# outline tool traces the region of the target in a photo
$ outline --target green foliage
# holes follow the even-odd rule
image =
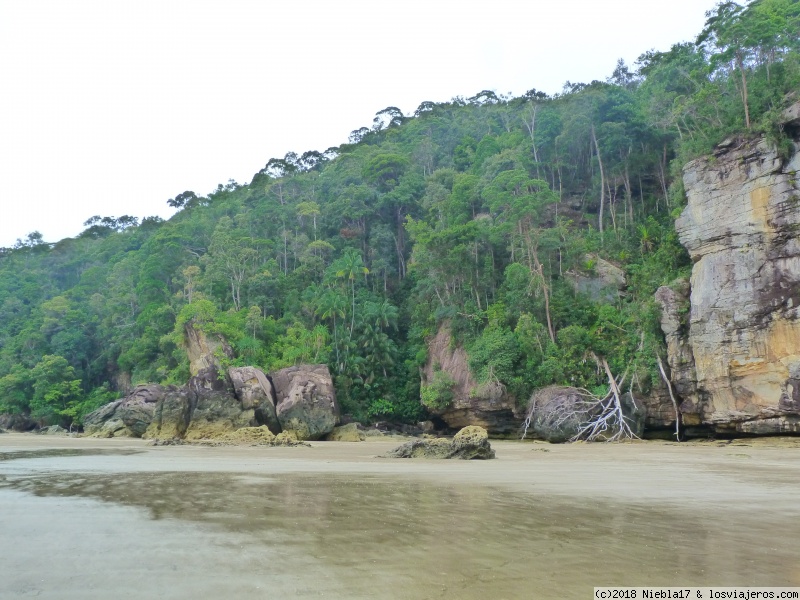
[[[31,417],[43,424],[52,424],[62,421],[61,417],[73,417],[80,412],[79,405],[81,394],[81,382],[76,377],[74,368],[62,356],[44,355],[42,359],[31,371],[33,394],[30,403]]]
[[[79,422],[89,408],[114,397],[114,381],[185,383],[189,372],[183,344],[186,324],[227,340],[237,354],[231,362],[273,369],[304,362],[328,362],[344,409],[358,418],[421,419],[427,406],[439,410],[453,400],[453,383],[441,370],[423,386],[419,374],[426,360],[426,342],[448,321],[455,340],[468,350],[470,367],[480,384],[499,384],[521,400],[538,387],[554,383],[596,388],[606,381],[594,357],[605,358],[616,372],[632,369],[644,390],[653,371],[653,356],[664,348],[652,295],[658,287],[688,274],[691,264],[672,223],[686,203],[681,166],[726,138],[763,133],[786,156],[791,149],[779,117],[800,85],[799,8],[793,0],[755,0],[745,4],[724,1],[711,11],[697,42],[641,55],[635,71],[620,63],[608,81],[569,85],[554,98],[534,92],[513,99],[482,92],[468,101],[424,102],[411,119],[392,106],[379,112],[374,127],[355,129],[348,143],[324,153],[313,151],[270,159],[247,186],[228,181],[203,198],[187,190],[168,202],[180,211],[168,221],[92,216],[83,235],[50,245],[36,231],[0,253],[0,411],[32,414],[43,421]],[[628,284],[624,296],[594,300],[575,293],[575,277],[599,277],[600,258],[623,269]]]
[[[367,410],[367,416],[374,419],[384,420],[391,419],[395,416],[396,408],[393,403],[382,398],[377,398],[371,402]]]
[[[455,383],[454,379],[448,374],[442,371],[436,371],[429,384],[420,384],[421,403],[430,410],[442,410],[448,407],[452,401],[454,397],[453,387]]]
[[[516,337],[510,329],[495,322],[482,331],[481,336],[468,347],[469,365],[471,370],[479,383],[499,381],[508,382],[513,381],[521,356]]]

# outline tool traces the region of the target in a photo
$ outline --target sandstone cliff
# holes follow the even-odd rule
[[[451,428],[457,429],[472,425],[479,426],[494,434],[517,433],[522,421],[514,415],[515,401],[501,388],[489,385],[480,385],[474,378],[469,368],[467,354],[464,348],[453,343],[448,324],[444,322],[437,334],[428,344],[428,359],[422,374],[422,385],[430,385],[434,383],[438,373],[446,374],[452,383],[451,389],[452,397],[445,407],[435,408],[430,407],[432,412],[438,416]]]
[[[693,262],[688,303],[681,285],[660,289],[657,296],[663,307],[662,326],[667,339],[672,377],[682,400],[681,410],[686,425],[702,425],[718,432],[769,433],[800,432],[800,214],[800,142],[799,104],[787,116],[786,130],[795,134],[794,151],[790,158],[783,157],[764,139],[744,141],[727,140],[712,156],[691,161],[683,170],[688,204],[676,222],[676,229]]]

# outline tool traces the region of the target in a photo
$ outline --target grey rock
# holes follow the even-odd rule
[[[45,427],[38,430],[37,433],[41,435],[52,435],[65,436],[70,435],[69,431],[59,425],[50,425],[52,426]]]
[[[536,391],[530,401],[533,406],[533,410],[530,427],[537,437],[552,443],[563,443],[573,440],[580,432],[582,427],[598,413],[586,410],[587,395],[584,391],[571,387],[551,386]],[[638,437],[643,436],[647,415],[647,410],[642,402],[635,399],[629,392],[621,396],[622,413],[632,434]],[[605,437],[609,437],[615,434],[617,430],[610,430]]]
[[[34,430],[37,424],[26,415],[22,414],[16,414],[4,413],[0,415],[0,427],[9,431],[22,432]]]
[[[573,412],[574,407],[579,406],[584,400],[584,394],[576,388],[553,386],[539,390],[531,397],[531,402],[535,403],[531,421],[531,428],[536,436],[551,443],[563,443],[569,441],[578,434],[585,418],[577,412]]]
[[[278,420],[275,405],[275,395],[272,384],[262,371],[254,367],[233,367],[228,370],[228,375],[233,386],[235,395],[239,402],[242,410],[253,410],[256,421],[259,425],[266,425],[272,433],[277,435],[282,429]]]
[[[754,420],[737,423],[736,428],[738,432],[743,433],[757,435],[777,435],[796,434],[800,433],[800,417],[794,416],[783,416],[771,418]]]
[[[299,440],[318,440],[332,432],[339,419],[340,414],[330,373],[326,365],[297,365],[270,374],[276,394],[277,406],[276,410],[278,419],[283,430],[294,432]]]
[[[183,438],[189,426],[193,408],[190,401],[187,387],[178,387],[170,386],[159,400],[155,407],[153,420],[147,429],[143,437],[150,439],[162,439]]]
[[[126,397],[103,406],[83,418],[84,434],[95,437],[142,437],[152,423],[157,405],[170,388],[155,384],[139,385]]]
[[[230,378],[212,365],[202,369],[188,381],[188,397],[190,404],[190,421],[184,435],[186,440],[212,438],[240,428],[256,426],[255,411],[252,407],[245,409],[237,398]]]
[[[83,429],[85,434],[96,437],[142,437],[152,422],[158,402],[162,399],[169,388],[154,384],[136,386],[131,393],[124,398],[105,405],[90,413],[83,418]]]

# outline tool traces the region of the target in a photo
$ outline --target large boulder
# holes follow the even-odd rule
[[[425,405],[431,413],[437,415],[451,428],[455,429],[473,425],[479,426],[494,434],[503,434],[516,433],[522,421],[515,415],[515,399],[501,386],[493,383],[479,384],[473,376],[469,367],[467,351],[461,346],[453,343],[448,323],[443,323],[435,337],[428,342],[428,358],[422,373],[421,385],[433,388],[441,388],[444,381],[448,385],[447,393],[449,397],[444,404]]]
[[[553,386],[536,391],[531,399],[531,405],[529,409],[531,413],[530,428],[537,437],[552,443],[561,443],[569,441],[577,436],[586,419],[583,413],[576,410],[585,400],[585,394],[577,388]]]
[[[266,425],[273,434],[279,434],[282,429],[278,420],[275,403],[275,393],[271,382],[261,370],[251,366],[245,367],[233,367],[228,370],[228,375],[232,383],[235,395],[243,411],[253,410],[256,422],[260,425]]]
[[[142,437],[153,420],[157,404],[163,397],[169,388],[155,384],[139,385],[125,398],[109,403],[84,417],[83,421],[84,431],[86,435],[97,437]]]
[[[253,407],[245,409],[235,395],[234,387],[229,377],[213,366],[202,369],[188,381],[188,396],[191,408],[190,420],[184,436],[186,440],[213,438],[240,428],[256,426],[255,411]]]
[[[189,426],[192,414],[192,408],[187,387],[177,387],[171,386],[166,389],[164,394],[157,403],[154,412],[153,420],[142,437],[150,439],[166,439],[183,438]]]
[[[23,432],[31,431],[36,428],[36,423],[26,415],[17,413],[13,414],[8,413],[0,414],[0,428],[10,431]]]
[[[283,430],[294,432],[299,440],[318,440],[332,432],[339,419],[339,410],[330,373],[326,365],[298,365],[271,373],[277,404],[277,417]]]

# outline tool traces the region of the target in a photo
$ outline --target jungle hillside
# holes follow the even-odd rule
[[[666,356],[654,291],[691,271],[689,256],[678,241],[673,222],[685,204],[680,168],[727,138],[765,135],[779,150],[787,146],[779,115],[800,93],[800,1],[756,0],[746,4],[723,2],[707,15],[706,25],[693,42],[677,44],[665,52],[645,51],[633,66],[619,62],[607,77],[588,83],[566,83],[562,92],[551,96],[533,89],[516,98],[485,90],[445,102],[423,101],[411,115],[389,105],[336,148],[301,151],[270,159],[247,185],[228,180],[206,195],[180,190],[165,202],[179,211],[171,219],[86,214],[85,230],[77,237],[46,244],[37,231],[0,250],[0,413],[26,414],[41,424],[80,425],[83,416],[145,382],[184,384],[190,375],[182,328],[189,320],[229,341],[235,353],[230,365],[254,365],[268,371],[303,363],[327,363],[343,410],[357,420],[417,421],[449,400],[446,373],[421,387],[428,342],[444,324],[467,353],[475,381],[500,386],[522,406],[535,390],[553,384],[574,386],[602,394],[609,378],[597,365],[603,360],[615,374],[628,371],[643,394],[658,380],[658,357]],[[582,284],[610,266],[624,274],[624,289],[612,295]]]

